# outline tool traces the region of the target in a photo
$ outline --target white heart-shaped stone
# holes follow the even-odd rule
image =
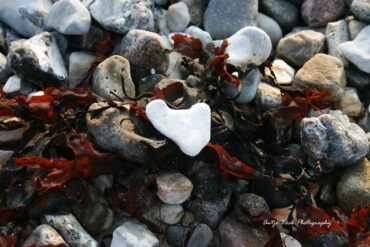
[[[194,105],[189,109],[183,110],[174,110],[169,108],[164,100],[153,100],[146,107],[146,113],[149,120],[158,131],[176,143],[185,154],[193,157],[200,153],[201,150],[207,145],[210,140],[211,118],[211,114],[210,107],[204,103],[198,103]]]

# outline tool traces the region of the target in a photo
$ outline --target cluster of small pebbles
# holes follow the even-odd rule
[[[90,179],[88,194],[83,203],[74,205],[66,211],[33,212],[34,217],[20,246],[139,247],[173,246],[202,247],[212,246],[227,247],[262,247],[270,237],[265,229],[253,225],[245,211],[256,217],[262,213],[272,214],[293,204],[294,195],[257,182],[252,186],[241,178],[223,182],[218,170],[211,164],[196,158],[210,140],[212,110],[206,103],[195,100],[181,110],[173,110],[160,100],[151,101],[146,107],[147,116],[157,132],[162,134],[163,140],[154,140],[146,137],[123,103],[121,108],[109,108],[105,100],[119,102],[153,90],[155,85],[163,87],[180,81],[188,90],[197,91],[193,78],[183,71],[181,62],[184,56],[177,52],[169,52],[174,46],[172,36],[178,33],[199,39],[204,47],[220,46],[223,40],[228,40],[227,62],[242,71],[248,71],[238,88],[231,84],[226,90],[236,104],[247,107],[250,103],[264,109],[275,109],[283,104],[280,89],[266,82],[266,77],[274,76],[279,85],[330,92],[326,100],[332,103],[332,108],[310,112],[309,116],[292,124],[274,123],[284,129],[285,136],[276,136],[278,145],[290,148],[305,165],[315,168],[319,162],[319,172],[323,174],[337,174],[337,179],[317,190],[317,196],[328,205],[338,206],[347,214],[358,205],[365,206],[370,203],[370,165],[369,161],[370,115],[370,1],[364,0],[108,0],[0,0],[0,81],[7,96],[26,95],[39,95],[43,88],[66,86],[72,89],[83,83],[96,56],[99,43],[109,31],[113,38],[114,50],[92,71],[91,88],[100,102],[92,104],[89,110],[106,109],[98,116],[86,114],[86,129],[93,143],[100,149],[114,154],[137,168],[129,178],[121,178],[118,174],[104,175]],[[111,205],[104,195],[117,184],[124,185],[138,178],[149,179],[146,164],[151,157],[147,147],[161,147],[167,143],[177,146],[188,158],[186,163],[160,169],[155,179],[156,194],[149,194],[138,218]],[[0,168],[10,160],[15,148],[4,148],[21,140],[29,126],[26,122],[22,128],[0,132]],[[348,239],[341,235],[317,237],[301,243],[282,232],[281,237],[287,247],[312,246],[347,246]],[[264,71],[249,68],[263,64],[267,60],[271,61],[271,68]],[[18,198],[5,202],[8,207],[16,205]]]

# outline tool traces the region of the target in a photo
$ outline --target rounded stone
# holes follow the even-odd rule
[[[350,4],[350,9],[353,14],[360,20],[370,23],[370,1],[368,0],[352,0]]]
[[[125,58],[120,56],[115,55],[106,59],[97,66],[93,75],[92,86],[94,92],[100,96],[106,99],[111,100],[118,100],[114,93],[122,99],[126,98],[125,94],[123,90],[125,90],[126,94],[131,97],[135,97],[135,86],[131,78],[129,61]],[[113,92],[114,94],[110,93]]]
[[[190,180],[180,173],[176,172],[172,172],[170,173],[166,173],[162,174],[157,177],[157,190],[158,188],[157,194],[160,200],[165,203],[170,204],[181,204],[187,200],[190,196],[193,189],[193,185]]]
[[[239,30],[247,26],[256,26],[258,17],[258,0],[210,0],[210,1],[204,15],[204,26],[206,31],[210,33],[213,39],[224,39],[231,36]]]
[[[282,30],[278,23],[272,18],[268,16],[261,13],[258,14],[258,19],[257,26],[266,32],[269,36],[273,45],[275,46],[283,36]]]
[[[90,30],[91,19],[89,11],[85,7],[79,0],[61,0],[53,4],[46,21],[46,26],[51,29],[56,30],[60,33],[68,35],[81,35],[86,33]]]
[[[325,91],[330,93],[330,96],[327,96],[326,99],[332,101],[340,100],[344,93],[344,89],[346,85],[346,79],[345,75],[344,68],[342,61],[335,57],[328,55],[319,53],[317,54],[304,64],[304,66],[296,73],[293,85],[301,88],[308,89],[315,89],[321,91]]]
[[[287,0],[261,0],[259,3],[262,11],[267,14],[279,23],[280,27],[282,28],[284,32],[288,32],[295,26],[297,26],[299,19],[299,11],[298,7],[289,1]]]
[[[340,207],[348,213],[350,213],[356,206],[360,206],[365,207],[370,203],[370,161],[366,158],[357,163],[356,165],[345,170],[338,181],[336,191]]]
[[[259,65],[263,63],[270,55],[272,49],[272,45],[271,41],[269,37],[262,29],[255,27],[245,27],[227,39],[228,45],[225,51],[229,56],[227,62],[231,64],[244,70],[250,66]]]
[[[301,8],[301,12],[303,19],[309,26],[313,28],[322,27],[326,26],[327,23],[338,20],[344,13],[345,9],[345,0],[305,0]]]
[[[35,228],[23,244],[22,247],[33,246],[67,246],[67,244],[55,229],[50,226],[46,224],[42,224]]]
[[[324,51],[325,47],[325,36],[321,33],[309,30],[305,30],[288,35],[281,39],[278,44],[276,50],[277,56],[282,59],[293,65],[297,66],[301,66],[312,57],[316,54]]]
[[[168,16],[167,14],[168,20],[168,26],[171,32],[180,32],[184,31],[189,24],[190,22],[190,17],[189,10],[186,4],[182,2],[178,2],[169,6],[168,11]]]
[[[164,39],[156,33],[143,30],[134,29],[129,31],[122,39],[120,45],[116,48],[115,53],[124,57],[130,61],[132,72],[133,78],[142,78],[149,74],[154,69],[156,73],[162,74],[166,71],[168,63],[168,56],[166,52],[168,47]]]

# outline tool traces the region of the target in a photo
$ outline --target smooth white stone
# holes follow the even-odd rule
[[[247,26],[237,32],[229,38],[227,40],[229,44],[225,51],[225,53],[229,54],[229,59],[228,57],[227,62],[233,65],[242,69],[246,68],[250,65],[259,65],[263,63],[269,56],[271,52],[272,48],[272,44],[269,36],[262,29],[255,27]]]
[[[46,22],[46,26],[52,30],[56,30],[60,33],[68,35],[81,35],[86,33],[90,30],[91,19],[89,11],[86,8],[79,0],[60,0],[53,5],[47,18]]]
[[[289,65],[283,60],[279,59],[275,59],[272,64],[272,68],[271,68],[275,75],[278,84],[283,85],[291,84],[294,78],[295,73],[295,69],[293,68]],[[272,76],[269,68],[266,67],[265,70],[265,74],[268,75]]]
[[[157,187],[157,195],[161,201],[167,204],[181,204],[187,200],[190,196],[193,189],[193,185],[190,180],[179,172],[167,172],[169,173],[164,173],[157,176],[157,181],[156,179]]]
[[[110,247],[159,247],[159,242],[155,235],[148,229],[146,225],[130,221],[127,221],[119,227],[114,230],[113,234],[113,238]]]
[[[9,78],[5,84],[3,88],[3,92],[6,94],[10,94],[19,91],[21,88],[21,78],[16,75],[14,75],[10,77]]]
[[[196,156],[207,145],[210,140],[211,116],[211,111],[209,106],[204,103],[200,103],[193,105],[190,109],[182,110],[174,110],[169,108],[164,100],[153,100],[146,107],[146,113],[150,121],[158,131],[176,143],[184,153],[190,156]]]
[[[368,25],[359,33],[353,41],[346,42],[342,43],[339,47],[342,52],[343,52],[344,56],[361,70],[367,73],[370,73],[370,25]]]
[[[207,44],[212,42],[212,38],[210,34],[207,32],[196,26],[190,26],[185,30],[185,34],[186,33],[195,38],[196,38],[200,39],[202,43],[204,48],[205,48]]]

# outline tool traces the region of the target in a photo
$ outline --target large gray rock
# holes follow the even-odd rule
[[[213,39],[224,39],[232,35],[239,30],[247,26],[256,26],[258,19],[258,0],[210,0],[208,6],[204,15],[204,26],[206,31],[210,33]]]
[[[91,14],[94,19],[98,22],[107,30],[118,33],[123,34],[133,29],[154,30],[154,17],[152,11],[152,0],[119,0],[121,1],[113,0],[82,0],[82,3],[87,7]]]
[[[129,61],[125,58],[121,56],[114,55],[104,60],[104,61],[99,64],[95,70],[93,75],[92,88],[95,93],[104,98],[110,100],[118,100],[115,94],[121,98],[126,98],[124,90],[128,96],[133,97],[135,96],[135,86],[131,78]],[[114,94],[110,93],[113,92]]]
[[[339,203],[340,207],[349,213],[357,206],[366,207],[370,202],[370,161],[366,158],[357,163],[355,166],[351,167],[344,171],[342,175],[337,184],[336,190]]]
[[[45,20],[52,6],[52,2],[49,0],[2,0],[0,3],[0,21],[6,24],[16,31],[20,34],[25,36],[30,37],[42,32],[44,28],[45,24]]]
[[[257,26],[266,32],[269,36],[274,47],[277,44],[282,37],[283,35],[282,30],[277,22],[272,18],[268,16],[261,13],[258,14],[258,19]]]
[[[128,221],[123,224],[114,230],[113,235],[112,244],[111,242],[111,247],[121,247],[125,246],[130,247],[159,247],[159,242],[155,235],[150,231],[146,225],[132,221]]]
[[[362,30],[356,37],[353,41],[349,41],[341,44],[339,47],[342,52],[347,59],[355,65],[361,70],[367,73],[370,73],[370,46],[368,45],[370,41],[370,25],[369,25],[363,29]]]
[[[351,0],[349,5],[350,7],[351,12],[360,20],[370,23],[370,1],[368,0]]]
[[[46,223],[54,228],[60,233],[63,238],[70,246],[75,247],[81,246],[88,247],[98,247],[98,243],[84,230],[75,217],[71,214],[48,214],[44,216]]]
[[[23,244],[22,247],[35,246],[67,246],[67,244],[63,239],[58,233],[57,231],[50,226],[46,224],[42,224],[33,230],[26,240]]]
[[[26,40],[18,40],[12,42],[7,56],[11,68],[19,77],[25,78],[29,81],[42,86],[57,85],[65,84],[68,78],[68,76],[63,59],[61,55],[55,39],[49,32],[44,32]]]
[[[48,16],[46,20],[46,25],[49,29],[58,31],[60,33],[68,35],[81,35],[86,33],[90,30],[91,19],[89,11],[86,8],[79,0],[60,0],[53,5]]]
[[[286,36],[280,40],[276,48],[277,56],[281,58],[291,64],[297,66],[301,66],[312,57],[316,54],[324,51],[325,47],[325,36],[321,33],[309,30],[305,30],[307,31],[302,31],[291,34]]]
[[[95,60],[96,56],[91,53],[82,51],[75,51],[77,52],[72,52],[69,57],[69,86],[70,88],[74,88],[79,84],[81,83],[83,79],[87,76],[87,73],[92,64]]]
[[[341,43],[347,42],[349,38],[348,23],[344,20],[340,20],[340,21],[328,23],[325,34],[327,41],[328,50],[328,54],[336,57],[340,59],[347,68],[348,65],[348,61],[344,56],[342,52],[339,47]]]
[[[115,50],[115,53],[120,55],[124,57],[130,61],[130,63],[134,80],[140,78],[142,78],[149,74],[153,68],[156,73],[162,74],[166,72],[167,67],[168,63],[168,57],[166,53],[167,45],[164,39],[156,33],[142,30],[135,29],[129,31],[122,39],[121,43],[119,45]]]
[[[337,167],[344,167],[353,165],[361,159],[366,156],[369,150],[369,144],[365,133],[358,125],[328,114],[324,114],[319,117],[307,118],[303,119],[301,125],[301,142],[307,155],[314,160],[319,161],[324,171],[333,169]]]
[[[101,103],[96,103],[90,106],[89,111],[90,113],[86,115],[88,133],[92,136],[95,143],[104,150],[114,153],[118,156],[127,160],[141,163],[145,162],[148,156],[149,152],[148,146],[146,144],[152,141],[148,139],[140,136],[142,130],[138,126],[138,119],[131,114],[129,114],[129,106],[116,102],[120,107],[119,109],[113,107],[109,108],[107,103],[99,102]],[[98,110],[105,107],[108,108],[100,112],[96,117],[93,111]]]
[[[283,31],[288,32],[295,26],[297,26],[299,15],[299,9],[292,3],[287,0],[262,0],[260,1],[261,9],[278,22]]]
[[[305,0],[301,8],[302,16],[304,20],[309,26],[313,28],[326,26],[327,23],[338,20],[344,13],[345,9],[345,0],[329,0],[331,1],[323,0]]]
[[[10,69],[9,64],[6,57],[1,53],[0,54],[0,83],[5,83],[6,81],[9,77],[11,72]]]
[[[219,242],[219,246],[236,247],[257,247],[264,246],[268,239],[268,235],[262,227],[258,227],[251,224],[247,224],[242,222],[238,220],[235,216],[231,215],[224,219],[220,224],[218,228],[219,238],[220,236]]]
[[[335,57],[328,55],[319,53],[317,54],[304,64],[304,66],[297,72],[294,80],[293,85],[297,86],[301,88],[310,89],[314,89],[322,91],[326,91],[331,94],[325,98],[328,100],[335,101],[340,99],[344,93],[344,89],[346,85],[346,79],[345,75],[344,68],[342,61]]]

